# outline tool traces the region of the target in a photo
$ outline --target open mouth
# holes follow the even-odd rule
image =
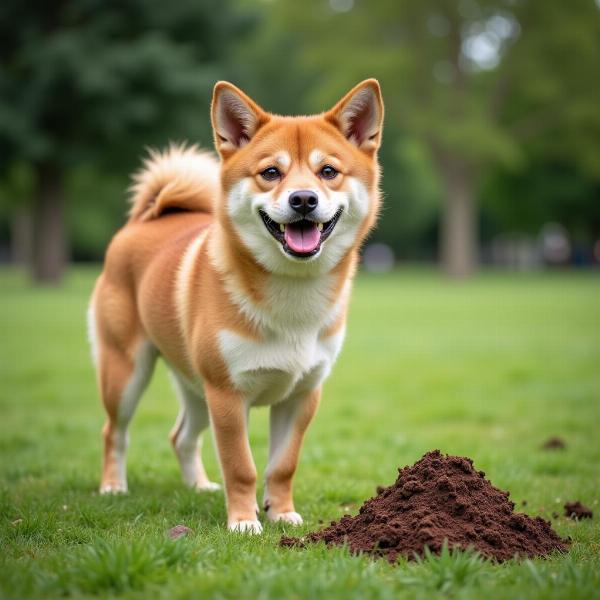
[[[306,258],[313,256],[319,252],[321,245],[331,234],[342,213],[341,207],[331,220],[324,223],[320,223],[307,219],[303,219],[290,223],[283,224],[277,222],[272,219],[262,210],[258,211],[267,229],[276,240],[280,242],[287,253],[295,257]]]

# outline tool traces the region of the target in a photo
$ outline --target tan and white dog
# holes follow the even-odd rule
[[[292,501],[292,482],[303,437],[320,401],[322,383],[329,373],[342,345],[351,283],[357,264],[359,247],[375,221],[380,203],[377,152],[381,140],[383,107],[378,81],[371,79],[358,84],[332,109],[317,116],[284,117],[267,113],[231,83],[216,83],[212,105],[212,125],[220,161],[196,148],[172,147],[163,153],[153,153],[136,176],[129,221],[113,238],[90,303],[89,327],[101,396],[106,412],[101,493],[127,491],[126,466],[127,428],[160,354],[168,366],[182,406],[170,438],[187,484],[201,491],[220,487],[208,479],[199,452],[200,433],[212,423],[225,487],[229,529],[261,533],[256,500],[257,475],[247,437],[248,410],[255,405],[270,405],[270,446],[263,501],[268,520],[297,524],[303,522]]]

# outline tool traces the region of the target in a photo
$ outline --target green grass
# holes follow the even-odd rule
[[[406,271],[384,276],[360,276],[355,288],[346,345],[326,389],[321,409],[308,434],[296,482],[297,509],[305,516],[304,532],[357,509],[379,484],[391,484],[399,466],[411,464],[430,448],[470,456],[497,486],[507,489],[528,514],[548,517],[568,500],[579,499],[596,511],[595,519],[577,522],[562,518],[552,520],[557,532],[574,540],[569,555],[495,566],[469,553],[452,553],[394,566],[318,546],[304,550],[280,549],[276,542],[287,527],[267,525],[263,537],[244,537],[226,532],[223,494],[199,495],[184,489],[167,439],[178,409],[163,368],[159,369],[132,425],[129,464],[130,494],[122,497],[102,497],[97,494],[102,416],[85,338],[85,308],[95,272],[78,269],[61,289],[33,289],[19,273],[4,270],[0,275],[0,596],[8,598],[96,597],[161,598],[435,598],[585,598],[600,597],[600,437],[600,277],[597,272],[524,275],[483,274],[471,282],[451,285],[429,271]],[[251,440],[259,470],[265,469],[267,443],[267,410],[260,409],[252,413]],[[551,435],[561,435],[568,443],[567,451],[542,451],[539,446]],[[179,523],[194,528],[195,535],[171,542],[165,531]],[[205,454],[209,474],[219,479],[214,450],[208,440]]]

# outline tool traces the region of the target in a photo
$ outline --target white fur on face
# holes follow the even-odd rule
[[[283,171],[287,171],[291,163],[291,158],[288,152],[282,151],[275,156],[275,162],[285,170]]]
[[[355,243],[361,225],[369,213],[370,199],[367,189],[357,178],[347,177],[346,191],[339,191],[312,189],[319,196],[319,206],[310,214],[313,220],[324,223],[332,219],[338,210],[342,209],[342,214],[329,238],[324,241],[318,254],[312,257],[304,259],[294,257],[287,254],[278,240],[271,235],[265,226],[259,214],[259,210],[263,211],[272,219],[278,223],[287,223],[297,219],[297,214],[291,208],[288,201],[289,195],[295,190],[287,189],[273,200],[271,192],[255,193],[251,191],[252,183],[250,178],[242,180],[233,187],[227,199],[227,209],[232,222],[239,236],[258,262],[270,272],[284,275],[303,276],[324,274],[332,270]]]
[[[325,158],[326,155],[321,151],[317,149],[313,149],[309,155],[309,164],[312,170],[316,171],[318,167]]]

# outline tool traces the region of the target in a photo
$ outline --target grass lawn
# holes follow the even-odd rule
[[[569,555],[495,566],[463,553],[393,566],[318,546],[305,550],[280,549],[276,542],[287,527],[267,525],[263,537],[244,537],[226,532],[223,494],[199,495],[183,487],[167,438],[178,408],[164,369],[160,367],[131,427],[128,496],[99,497],[100,433],[103,417],[87,348],[84,314],[95,271],[78,269],[61,289],[34,289],[15,271],[0,272],[0,598],[96,597],[161,598],[431,598],[451,595],[460,598],[600,598],[600,273],[513,275],[484,273],[472,282],[452,285],[430,272],[408,270],[385,276],[360,276],[356,283],[346,345],[325,390],[323,404],[308,434],[296,482],[297,509],[305,516],[304,532],[357,509],[379,484],[391,484],[398,467],[413,463],[430,448],[471,457],[496,486],[509,490],[515,502],[527,501],[524,512],[549,518],[565,501],[579,499],[595,511],[594,519],[575,522],[562,517],[552,520],[557,532],[574,540]],[[267,444],[267,410],[252,412],[251,440],[259,472],[265,468]],[[193,528],[196,534],[173,542],[166,537],[166,530],[179,523]],[[551,434],[563,437],[569,445],[565,451],[540,450],[540,446]],[[208,438],[204,451],[209,474],[220,480],[214,450]]]

